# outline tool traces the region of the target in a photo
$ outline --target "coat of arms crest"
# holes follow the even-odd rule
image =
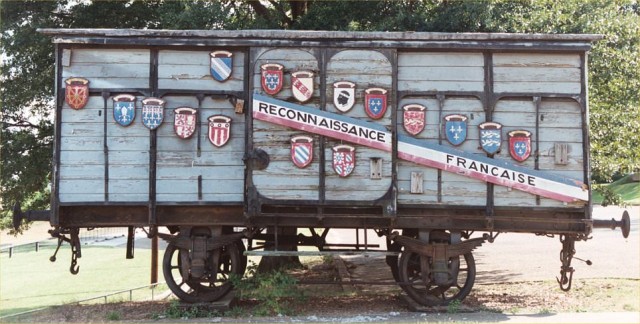
[[[314,80],[313,76],[314,76],[313,72],[307,71],[299,71],[291,74],[291,83],[292,93],[295,98],[300,102],[305,102],[309,100],[313,96]]]
[[[158,98],[146,98],[142,100],[142,121],[145,126],[151,130],[158,128],[162,123],[164,116],[164,109],[165,101]]]
[[[508,133],[509,141],[509,150],[511,157],[515,160],[519,162],[523,162],[530,156],[531,152],[531,132],[524,130],[515,130]]]
[[[291,157],[294,164],[299,168],[304,168],[309,165],[312,161],[313,157],[313,138],[306,136],[297,136],[292,138],[291,139]]]
[[[212,144],[217,147],[221,147],[227,143],[230,137],[231,123],[231,118],[223,115],[215,115],[208,117],[209,125],[209,139]]]
[[[136,102],[136,97],[132,95],[124,94],[113,97],[113,113],[114,119],[119,125],[124,126],[129,126],[133,122],[135,118]]]
[[[365,111],[368,116],[373,119],[379,119],[383,117],[387,109],[387,90],[380,88],[370,88],[365,90]]]
[[[181,107],[174,110],[174,130],[177,135],[181,138],[186,139],[192,136],[196,130],[197,122],[197,110],[189,107]]]
[[[415,136],[424,130],[426,119],[426,107],[418,104],[408,104],[403,107],[403,125],[405,130],[410,134]]]
[[[232,72],[233,62],[233,53],[226,51],[215,51],[210,53],[210,70],[211,74],[215,80],[222,82],[227,80],[231,76]]]
[[[284,82],[283,77],[283,72],[284,66],[280,64],[271,63],[261,65],[261,80],[262,88],[266,93],[270,95],[274,95],[278,93],[282,88]]]
[[[355,90],[356,84],[352,82],[345,81],[334,82],[333,87],[334,87],[333,100],[335,106],[338,111],[342,112],[346,112],[350,110],[354,106],[355,102]]]
[[[446,139],[453,145],[457,146],[461,144],[465,141],[467,134],[467,117],[463,115],[457,114],[452,114],[444,117],[445,121],[444,130],[446,135]]]
[[[479,129],[480,141],[481,146],[484,151],[490,154],[495,154],[500,150],[501,144],[501,131],[502,125],[498,123],[492,122],[486,122],[479,125]]]
[[[65,102],[72,108],[77,110],[84,107],[88,101],[89,93],[88,80],[83,78],[69,78],[65,80]]]
[[[341,177],[346,177],[351,174],[355,167],[355,148],[351,146],[347,145],[339,145],[332,148],[333,152],[333,159],[332,165],[335,172]]]

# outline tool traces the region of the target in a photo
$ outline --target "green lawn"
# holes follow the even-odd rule
[[[624,201],[628,204],[633,205],[640,205],[640,182],[631,182],[631,175],[628,175],[612,183],[607,185],[612,191],[620,195]],[[602,196],[594,191],[593,194],[593,202],[596,204],[600,204],[602,201]]]
[[[34,251],[33,246],[27,251],[16,251],[10,259],[8,253],[3,252],[0,257],[0,317],[46,306],[62,304],[150,284],[150,257],[151,251],[147,249],[135,249],[135,259],[125,260],[125,248],[119,247],[82,246],[82,256],[79,260],[80,272],[76,275],[72,275],[69,271],[71,256],[69,245],[65,244],[59,251],[56,262],[50,262],[49,258],[55,249],[53,246],[41,247],[39,252]],[[151,290],[146,288],[134,293],[133,299],[151,298]],[[114,296],[111,300],[120,301],[129,299],[129,293]],[[164,281],[160,267],[158,281]],[[163,251],[159,252],[160,266]],[[159,289],[154,292],[158,294],[163,291]]]

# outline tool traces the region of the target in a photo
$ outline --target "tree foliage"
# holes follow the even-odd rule
[[[595,44],[590,54],[589,73],[590,80],[591,140],[592,169],[595,180],[608,181],[613,174],[640,170],[640,72],[640,10],[637,0],[570,1],[532,0],[494,0],[460,1],[453,0],[405,1],[239,1],[231,0],[209,1],[167,1],[159,0],[75,1],[67,0],[45,1],[0,1],[0,40],[2,44],[2,64],[0,68],[1,126],[0,216],[7,216],[9,207],[16,201],[23,201],[23,209],[44,209],[48,202],[48,185],[50,181],[53,138],[52,116],[53,112],[54,49],[49,38],[36,32],[36,28],[128,28],[169,29],[295,29],[324,30],[466,32],[575,33],[596,33],[605,35],[605,39]]]

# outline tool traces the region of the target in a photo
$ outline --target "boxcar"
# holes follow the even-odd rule
[[[587,83],[587,52],[600,35],[493,34],[489,33],[348,32],[249,30],[240,31],[69,29],[43,29],[39,31],[52,37],[56,47],[55,84],[56,94],[55,139],[51,210],[22,213],[17,207],[14,214],[17,226],[23,218],[50,221],[53,236],[72,244],[72,273],[80,254],[79,229],[101,227],[149,227],[149,235],[168,241],[162,269],[170,289],[185,302],[215,301],[230,291],[229,274],[243,274],[247,255],[292,255],[282,247],[316,246],[319,254],[363,252],[384,254],[396,281],[418,304],[437,305],[464,298],[472,288],[476,271],[472,250],[504,231],[561,236],[561,289],[570,289],[575,241],[588,239],[593,227],[621,227],[627,236],[630,222],[626,213],[620,221],[594,221],[591,216]],[[387,246],[374,249],[359,240],[348,248],[325,241],[331,228],[369,229],[386,238]]]

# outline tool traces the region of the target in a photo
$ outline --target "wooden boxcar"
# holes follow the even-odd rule
[[[387,238],[387,247],[373,251],[364,241],[354,244],[351,250],[385,255],[394,277],[413,300],[426,305],[443,304],[467,296],[476,276],[472,250],[503,231],[561,236],[561,289],[570,288],[575,240],[586,240],[593,227],[620,227],[628,233],[628,215],[620,221],[595,221],[591,219],[587,82],[587,52],[600,35],[578,35],[289,31],[257,30],[231,31],[199,31],[80,29],[42,29],[56,43],[56,92],[55,143],[51,211],[15,213],[17,225],[22,217],[51,221],[53,235],[72,244],[74,266],[80,250],[78,228],[111,227],[148,227],[150,236],[159,236],[169,243],[163,262],[165,279],[177,297],[192,302],[218,300],[230,290],[229,273],[244,273],[247,255],[291,255],[281,246],[315,245],[321,254],[353,252],[335,249],[325,238],[330,228],[370,229]],[[171,234],[158,232],[158,227],[168,228]]]

